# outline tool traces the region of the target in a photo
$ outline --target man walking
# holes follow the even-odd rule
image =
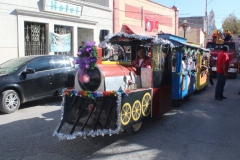
[[[224,88],[228,73],[229,63],[229,58],[228,53],[229,47],[226,45],[223,46],[223,50],[222,52],[218,54],[216,66],[217,68],[217,82],[215,92],[215,100],[217,100],[221,101],[223,99],[227,99],[225,98],[227,97],[223,96],[223,92]]]

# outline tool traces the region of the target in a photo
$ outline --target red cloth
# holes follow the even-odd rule
[[[221,54],[220,52],[217,58],[217,73],[222,74],[224,74],[223,68],[222,66],[225,62],[226,66],[226,72],[225,73],[228,73],[229,63],[229,57],[227,53],[227,52],[222,51]]]
[[[143,60],[140,67],[147,68],[152,68],[152,59],[150,57],[146,56],[144,60],[143,58]],[[139,67],[139,60],[140,60],[138,57],[136,60],[135,58],[132,62],[132,65],[136,67]]]

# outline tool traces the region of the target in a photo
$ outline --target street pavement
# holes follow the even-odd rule
[[[141,159],[152,160],[239,160],[240,154],[240,95],[237,94],[240,90],[240,76],[235,79],[229,79],[227,80],[224,92],[227,98],[222,101],[215,101],[214,94],[215,87],[209,86],[204,90],[197,94],[193,94],[188,101],[182,101],[180,107],[173,107],[172,110],[165,114],[159,119],[155,118],[144,122],[140,132],[134,135],[129,135],[124,132],[118,135],[99,137],[88,137],[85,139],[78,137],[77,139],[66,141],[60,141],[55,137],[52,136],[55,129],[60,122],[61,110],[60,111],[61,97],[41,100],[27,103],[22,105],[20,110],[12,114],[0,114],[0,160],[78,160],[82,159],[103,160],[137,160]],[[216,85],[216,79],[214,81]]]

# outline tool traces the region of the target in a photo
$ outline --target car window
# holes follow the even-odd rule
[[[1,64],[0,67],[0,74],[3,73],[7,73],[5,74],[11,73],[16,71],[22,66],[27,63],[28,60],[29,62],[29,58],[23,57],[18,57],[20,58],[15,58]]]
[[[31,68],[35,70],[36,72],[41,71],[48,70],[52,68],[50,63],[50,59],[48,58],[39,58],[41,59],[37,59],[30,62],[27,66],[27,68]]]
[[[67,58],[65,58],[65,63],[66,67],[71,67],[71,63],[70,58],[65,57]]]
[[[58,56],[54,57],[53,61],[54,59],[54,68],[64,68],[65,66],[65,62],[62,56]]]

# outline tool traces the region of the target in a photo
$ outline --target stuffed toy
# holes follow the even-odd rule
[[[215,30],[212,36],[212,41],[215,42],[216,42],[217,34],[218,36],[218,30]]]
[[[231,40],[232,36],[231,32],[227,29],[227,30],[224,31],[224,38],[225,36],[224,41],[228,41]]]
[[[224,44],[224,36],[222,32],[220,31],[218,31],[218,34],[216,38],[216,44]]]

